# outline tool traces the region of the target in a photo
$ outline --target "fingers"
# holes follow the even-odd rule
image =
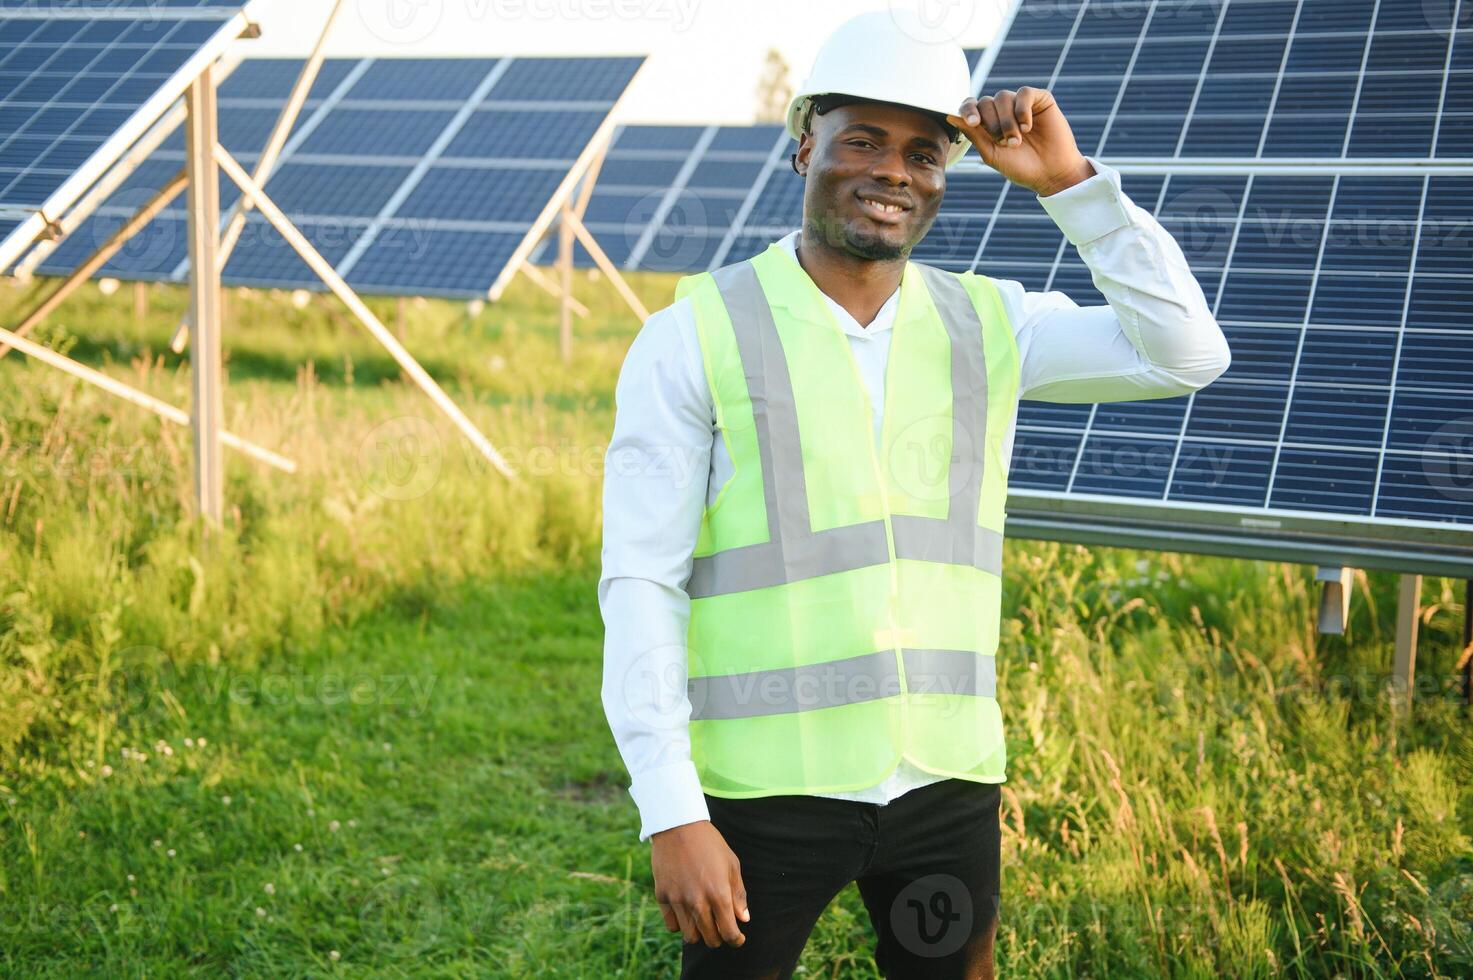
[[[990,96],[965,101],[955,117],[963,121],[971,128],[980,127],[996,145],[1006,147],[1014,147],[1022,144],[1024,134],[1032,131],[1037,115],[1055,106],[1052,96],[1048,91],[1030,86],[1024,86],[1015,91],[1003,89]],[[977,122],[967,113],[975,107]]]
[[[968,97],[960,106],[956,115],[966,126],[974,127],[980,125],[981,119],[978,109],[978,100],[974,97]]]
[[[1033,118],[1035,96],[1040,91],[1030,86],[1025,86],[1017,90],[1014,102],[1014,116],[1021,132],[1027,132],[1031,129]]]
[[[658,906],[663,920],[667,930],[673,932],[682,930],[682,927],[672,906],[668,902],[658,901]]]

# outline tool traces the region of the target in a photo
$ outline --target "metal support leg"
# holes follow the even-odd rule
[[[1393,700],[1409,704],[1412,699],[1419,617],[1419,609],[1422,575],[1404,573],[1400,577],[1395,648],[1392,681]]]
[[[569,304],[572,292],[573,244],[574,237],[572,209],[565,203],[561,211],[558,229],[558,270],[561,295],[560,304],[560,350],[563,363],[569,363],[572,358],[572,311]]]
[[[1340,567],[1322,567],[1317,568],[1316,578],[1322,585],[1317,627],[1320,634],[1343,635],[1348,616],[1353,569]]]
[[[1463,697],[1465,705],[1473,705],[1473,580],[1467,580],[1465,584],[1465,610],[1463,636],[1463,647],[1460,656],[1460,664],[1462,671]]]
[[[220,226],[218,170],[212,153],[218,139],[213,68],[207,66],[187,91],[185,134],[190,272],[190,321],[194,326],[195,340],[190,357],[192,394],[191,417],[193,436],[196,497],[199,515],[209,524],[218,525],[223,515],[223,469],[219,433],[223,423],[220,277],[218,263]]]

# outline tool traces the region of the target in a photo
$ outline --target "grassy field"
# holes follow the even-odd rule
[[[523,283],[474,319],[453,303],[409,303],[405,341],[525,476],[510,484],[475,455],[352,321],[323,299],[298,310],[281,294],[230,292],[226,410],[231,430],[301,462],[295,477],[229,459],[226,528],[202,547],[188,513],[188,433],[11,353],[0,364],[0,955],[3,976],[390,976],[645,977],[674,975],[680,949],[652,903],[648,853],[599,702],[601,624],[596,603],[602,454],[611,428],[613,380],[637,324],[603,286],[579,278],[596,316],[580,325],[574,364],[559,362],[553,303]],[[1398,722],[1378,692],[1390,668],[1395,576],[1360,576],[1346,638],[1315,638],[1313,570],[1294,566],[1010,541],[1000,673],[1012,756],[1005,791],[1000,972],[1007,977],[1455,977],[1473,975],[1473,725],[1458,704],[1454,665],[1462,620],[1461,582],[1426,580],[1419,704]],[[108,299],[85,288],[40,335],[115,376],[185,406],[189,373],[166,343],[185,298],[177,289],[152,289],[147,318],[135,323],[128,288]],[[852,885],[822,918],[802,962],[806,976],[875,977],[871,931]],[[0,322],[12,323],[28,292],[0,284]],[[651,306],[663,305],[673,280],[635,279]]]

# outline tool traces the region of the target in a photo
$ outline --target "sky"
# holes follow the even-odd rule
[[[984,47],[993,39],[1010,5],[1008,0],[342,0],[343,7],[329,35],[328,56],[446,56],[647,54],[649,58],[618,111],[619,121],[645,123],[752,123],[758,82],[767,50],[776,48],[788,62],[790,85],[800,85],[823,38],[836,26],[859,12],[903,6],[916,10],[925,24],[966,47]],[[256,9],[262,37],[241,45],[253,55],[307,55],[335,0],[260,0]]]

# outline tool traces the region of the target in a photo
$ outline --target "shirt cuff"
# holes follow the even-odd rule
[[[1052,195],[1036,197],[1038,201],[1071,243],[1077,248],[1129,224],[1131,220],[1125,205],[1126,198],[1121,187],[1119,172],[1092,157],[1086,157],[1096,171],[1095,175]]]
[[[642,843],[655,833],[686,824],[710,819],[702,788],[693,762],[686,760],[642,772],[632,777],[632,784],[629,791],[639,811],[642,823],[639,839]]]

